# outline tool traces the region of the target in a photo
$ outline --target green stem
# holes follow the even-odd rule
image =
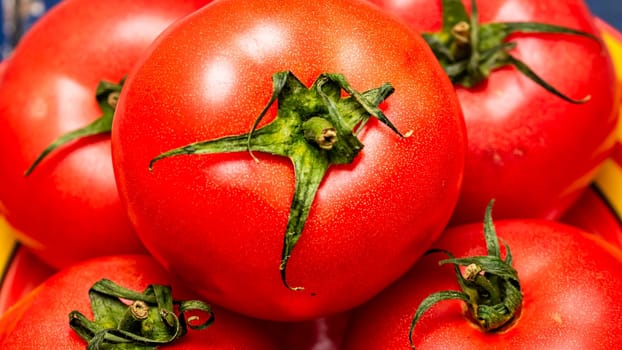
[[[121,89],[124,83],[124,78],[117,84],[105,81],[100,82],[96,90],[96,98],[102,112],[101,116],[89,124],[60,136],[56,139],[41,152],[35,160],[25,172],[24,175],[29,176],[41,162],[45,158],[53,151],[71,142],[85,137],[108,133],[111,131],[114,112],[117,104]]]
[[[309,89],[290,72],[280,72],[273,75],[273,89],[271,98],[253,124],[249,133],[224,137],[219,139],[197,142],[162,153],[150,161],[149,170],[153,169],[155,163],[171,156],[195,154],[205,154],[248,151],[253,159],[257,160],[253,153],[257,151],[289,158],[293,164],[295,177],[295,187],[284,237],[279,269],[283,284],[291,290],[302,290],[302,287],[291,287],[286,276],[286,269],[293,250],[301,236],[313,202],[319,187],[330,166],[340,164],[351,164],[363,147],[357,135],[370,117],[375,117],[401,137],[409,136],[401,134],[377,106],[394,92],[394,88],[389,83],[361,93],[352,88],[345,78],[339,74],[321,74]],[[261,129],[256,128],[272,105],[278,101],[278,110],[276,118]],[[342,97],[342,91],[348,95]]]
[[[521,73],[542,87],[550,93],[570,103],[579,104],[589,101],[589,95],[577,99],[567,96],[540,77],[527,65],[510,54],[516,43],[507,41],[508,36],[514,33],[544,33],[574,35],[582,36],[598,42],[597,38],[592,34],[571,28],[535,22],[512,22],[480,24],[476,0],[471,0],[472,9],[470,18],[461,0],[442,0],[443,14],[443,23],[441,31],[436,33],[424,33],[423,36],[450,78],[454,84],[470,88],[475,86],[488,78],[492,71],[507,66],[513,66]]]
[[[126,289],[109,280],[104,279],[94,283],[89,292],[94,320],[89,320],[81,313],[73,310],[69,315],[70,326],[79,336],[87,342],[89,350],[101,350],[117,348],[127,350],[153,350],[158,346],[168,344],[180,338],[187,332],[187,328],[204,329],[213,323],[214,317],[209,305],[200,301],[176,301],[172,299],[170,287],[156,284],[150,285],[141,293]],[[185,313],[189,311],[198,311],[206,313],[208,317],[206,321],[195,325],[188,324]],[[131,300],[130,305],[126,304],[123,300]],[[174,313],[176,305],[179,313]]]
[[[137,300],[129,305],[125,313],[119,323],[117,329],[121,330],[125,330],[134,333],[141,332],[143,322],[149,317],[149,306],[144,302],[140,300]]]
[[[303,123],[304,136],[307,141],[316,143],[320,149],[328,150],[332,149],[333,145],[338,141],[336,130],[333,126],[331,122],[324,118],[320,117],[312,117]]]
[[[523,298],[517,272],[512,266],[512,255],[509,247],[505,245],[506,255],[505,259],[501,259],[499,241],[492,220],[491,214],[493,202],[492,200],[486,210],[484,222],[484,233],[488,255],[462,258],[456,258],[450,252],[436,249],[427,253],[445,253],[450,258],[439,261],[440,265],[449,263],[454,265],[454,272],[461,290],[437,292],[427,297],[419,306],[412,320],[409,332],[409,342],[414,350],[413,334],[417,323],[424,313],[437,303],[446,300],[460,300],[466,303],[473,319],[485,332],[491,332],[505,327],[515,320],[521,306]],[[466,266],[464,276],[458,266]]]

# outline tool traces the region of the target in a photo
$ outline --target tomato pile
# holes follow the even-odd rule
[[[0,228],[6,227],[27,251],[55,270],[39,277],[45,281],[9,308],[0,319],[0,348],[123,349],[399,349],[562,348],[605,349],[622,342],[622,226],[592,186],[599,172],[620,147],[616,135],[621,94],[612,56],[584,1],[367,0],[291,1],[202,0],[110,1],[64,0],[35,24],[0,67]],[[595,225],[594,203],[599,203],[607,224]]]

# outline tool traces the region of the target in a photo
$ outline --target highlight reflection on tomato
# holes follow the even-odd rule
[[[92,136],[72,142],[52,153],[26,178],[24,173],[46,147],[61,135],[86,125],[103,114],[95,98],[96,88],[101,80],[117,82],[127,75],[152,41],[175,20],[206,4],[209,0],[111,1],[66,0],[53,7],[27,32],[5,64],[0,87],[0,158],[0,220],[6,220],[20,240],[47,263],[58,268],[90,257],[118,253],[136,253],[145,251],[132,229],[124,209],[120,203],[111,163],[109,134]]]
[[[454,207],[462,175],[465,148],[464,125],[453,88],[419,35],[366,3],[349,1],[223,1],[214,2],[179,22],[159,39],[138,69],[128,79],[120,97],[112,131],[113,159],[121,196],[138,234],[152,254],[210,301],[256,317],[280,320],[303,320],[343,311],[364,302],[404,272],[439,235]],[[273,94],[273,74],[290,71],[301,82],[284,92],[301,92],[325,73],[342,74],[352,88],[364,94],[389,82],[396,90],[378,106],[405,138],[374,118],[362,123],[353,143],[359,142],[364,146],[349,164],[332,164],[321,181],[302,231],[287,263],[287,281],[291,287],[304,287],[303,291],[292,291],[283,285],[279,269],[295,185],[295,176],[290,159],[265,153],[265,144],[253,141],[250,146],[257,163],[247,150],[245,137]],[[179,156],[159,160],[149,171],[150,162],[162,153],[191,143],[215,140],[227,136],[239,137],[238,152]],[[276,119],[277,103],[280,110],[292,105],[292,99],[275,103],[255,130],[256,135]],[[341,107],[356,105],[332,85],[329,99]],[[328,107],[318,107],[318,117],[329,115]],[[296,112],[316,105],[303,103]],[[276,133],[289,138],[293,133]],[[357,107],[353,113],[367,113]],[[285,113],[279,121],[290,120]]]
[[[469,88],[455,85],[465,118],[469,142],[463,189],[451,224],[478,222],[483,215],[483,209],[491,198],[496,198],[496,218],[525,217],[556,219],[575,201],[593,180],[599,165],[606,159],[614,143],[614,133],[618,116],[619,92],[611,59],[594,23],[593,17],[583,0],[476,0],[481,40],[477,42],[480,46],[490,45],[489,39],[507,31],[500,23],[535,22],[559,26],[595,35],[598,40],[575,34],[525,33],[514,33],[498,43],[505,46],[507,53],[529,66],[534,73],[567,97],[577,100],[587,99],[586,103],[571,103],[549,92],[512,66],[507,66],[491,71],[487,79]],[[471,14],[473,0],[369,0],[385,10],[401,18],[414,29],[423,33],[437,33],[442,27],[442,5],[455,8],[464,5]],[[486,53],[479,56],[485,62]],[[473,32],[469,28],[467,38]]]
[[[141,293],[148,285],[157,284],[171,287],[172,296],[176,300],[194,300],[199,299],[163,269],[152,257],[144,255],[125,255],[121,256],[100,257],[81,262],[58,272],[48,279],[38,288],[20,301],[0,318],[0,347],[4,350],[43,349],[84,350],[87,344],[70,327],[68,314],[74,310],[83,312],[87,318],[91,319],[91,302],[89,296],[89,288],[101,279],[108,279],[125,288]],[[188,330],[187,334],[174,342],[162,346],[162,349],[207,350],[251,349],[270,350],[278,349],[278,340],[271,332],[271,325],[235,314],[213,305],[215,321],[206,330]],[[207,317],[203,313],[199,317]],[[106,323],[106,319],[100,321]],[[202,319],[197,322],[206,321]]]
[[[412,336],[416,349],[497,349],[501,348],[522,349],[605,349],[617,347],[622,341],[622,306],[617,302],[622,296],[622,251],[593,234],[589,234],[574,227],[551,221],[509,219],[494,221],[503,259],[507,251],[503,246],[507,245],[511,250],[513,267],[517,273],[523,298],[517,317],[505,327],[498,331],[484,332],[471,317],[462,301],[448,300],[440,302],[428,310],[414,326]],[[409,330],[415,313],[423,299],[435,292],[460,290],[452,264],[439,265],[439,260],[449,258],[444,252],[450,252],[457,258],[486,255],[486,243],[483,238],[483,224],[470,224],[449,228],[433,246],[440,253],[430,254],[421,259],[405,277],[401,279],[355,313],[344,341],[344,349],[412,349],[409,340]]]

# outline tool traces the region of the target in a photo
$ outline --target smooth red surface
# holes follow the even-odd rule
[[[124,1],[118,0],[95,2],[87,0],[67,0],[57,5],[34,25],[23,38],[7,62],[0,87],[0,212],[14,229],[21,241],[51,266],[62,267],[89,257],[118,253],[146,252],[133,231],[119,200],[112,168],[109,135],[91,137],[71,143],[49,155],[29,177],[24,177],[24,172],[44,149],[60,135],[86,125],[102,114],[95,100],[95,89],[101,79],[116,82],[127,75],[149,44],[173,21],[193,11],[209,1],[205,0]]]
[[[602,349],[617,348],[622,342],[622,305],[618,302],[622,296],[622,253],[618,248],[593,235],[570,226],[548,221],[506,220],[495,223],[498,237],[510,247],[524,297],[520,315],[513,325],[499,333],[484,333],[467,318],[464,304],[457,301],[444,301],[432,307],[419,321],[414,330],[414,342],[417,349]],[[452,265],[439,266],[438,261],[447,257],[442,254],[431,254],[421,259],[407,275],[353,315],[353,321],[345,338],[344,350],[365,349],[411,349],[408,339],[409,328],[417,307],[424,298],[434,292],[459,289]],[[433,247],[447,250],[459,257],[482,255],[487,252],[481,223],[448,229]]]
[[[124,287],[142,292],[150,284],[163,284],[172,286],[173,298],[181,300],[192,300],[197,298],[169,276],[154,259],[148,256],[135,256],[131,255],[99,258],[80,263],[57,273],[8,311],[0,320],[0,348],[5,350],[45,349],[84,350],[87,344],[70,328],[68,315],[73,309],[83,313],[87,318],[92,319],[92,315],[88,292],[93,283],[103,278],[107,278]],[[278,342],[262,323],[229,312],[221,308],[214,307],[215,322],[208,328],[202,331],[189,330],[188,334],[178,342],[165,346],[166,349],[203,350],[271,350],[278,349]]]
[[[589,232],[597,234],[601,236],[606,240],[615,245],[622,247],[622,220],[615,212],[602,195],[594,188],[589,188],[579,199],[563,216],[560,220]]]
[[[22,246],[16,246],[15,251],[8,265],[3,271],[0,286],[0,316],[8,309],[41,283],[53,274],[56,270],[47,265]]]
[[[364,302],[404,272],[442,232],[455,203],[461,179],[465,148],[464,127],[455,92],[420,36],[363,2],[349,1],[223,1],[214,2],[178,23],[157,41],[151,52],[127,82],[120,99],[112,134],[113,158],[121,195],[133,224],[150,251],[172,271],[193,284],[198,292],[208,299],[242,313],[277,320],[305,320],[339,312]],[[247,133],[272,94],[272,74],[289,69],[308,87],[322,72],[342,73],[354,88],[362,92],[390,81],[397,90],[381,106],[388,118],[403,132],[413,131],[410,137],[402,139],[372,118],[359,135],[365,147],[351,165],[336,165],[330,168],[320,187],[304,230],[288,264],[288,283],[306,288],[294,293],[281,282],[279,267],[284,234],[294,187],[293,169],[288,159],[255,152],[260,162],[255,162],[247,152],[228,154],[180,156],[159,161],[151,173],[148,168],[150,160],[164,151],[193,142]],[[274,118],[274,108],[264,121]]]
[[[348,311],[343,313],[301,322],[286,322],[277,324],[277,333],[281,340],[284,350],[290,349],[303,350],[336,350],[341,349],[341,345],[344,332],[350,321],[352,312]]]
[[[608,155],[615,140],[614,132],[618,113],[619,94],[612,63],[604,44],[579,36],[552,34],[514,34],[509,39],[518,45],[510,53],[531,67],[533,71],[564,94],[576,99],[591,96],[587,103],[578,105],[571,104],[549,93],[513,68],[504,68],[493,72],[488,80],[472,89],[456,87],[464,114],[468,131],[469,147],[463,189],[452,223],[479,222],[483,216],[486,205],[492,198],[496,199],[496,217],[530,217],[556,219],[577,199],[593,179],[596,170]],[[487,0],[478,2],[480,23],[527,21],[548,23],[585,31],[600,36],[590,13],[583,0]],[[402,19],[418,31],[435,32],[441,29],[441,0],[370,0]],[[470,1],[464,0],[465,5],[470,9]]]

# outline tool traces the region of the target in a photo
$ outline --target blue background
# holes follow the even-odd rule
[[[622,0],[586,0],[587,3],[593,13],[603,19],[610,24],[616,27],[617,29],[622,31]]]

